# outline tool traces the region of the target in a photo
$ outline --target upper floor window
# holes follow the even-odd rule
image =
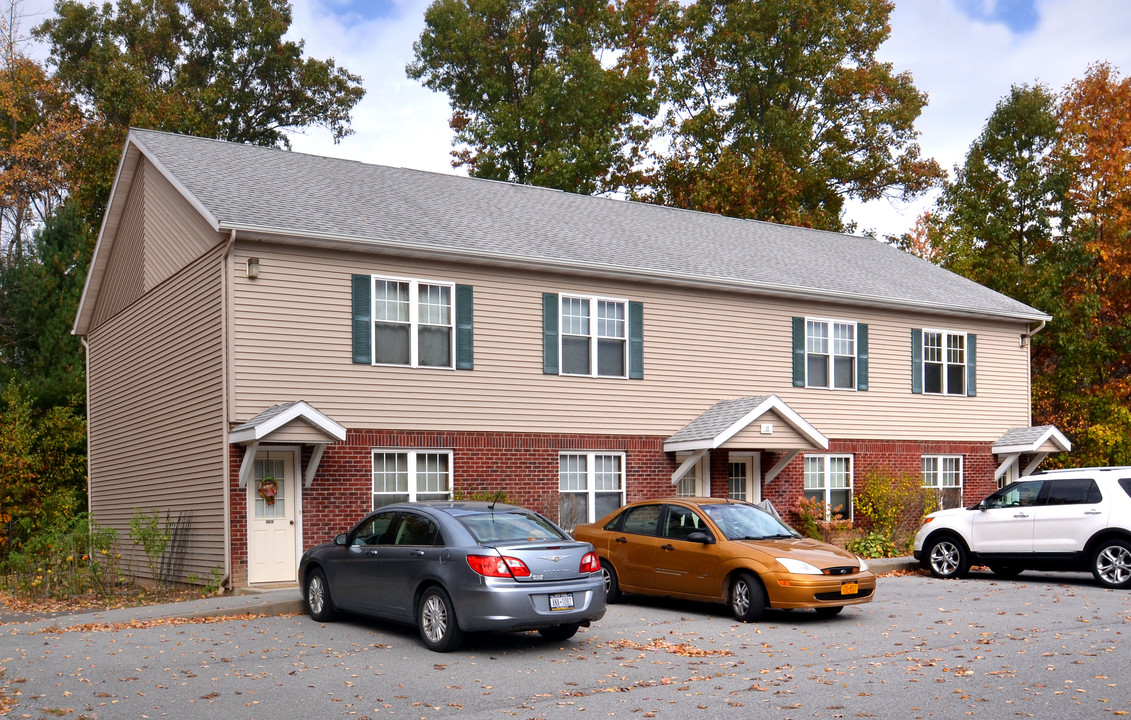
[[[551,374],[642,379],[643,375],[643,310],[642,303],[592,296],[544,293],[543,305],[544,373]]]
[[[868,390],[868,328],[866,324],[847,321],[795,317],[793,321],[793,385],[799,387]]]
[[[912,393],[976,396],[976,360],[977,338],[976,334],[927,329],[912,329],[912,346],[911,350],[912,368]]]
[[[471,286],[432,281],[364,275],[353,275],[353,359],[355,363],[420,367],[473,369],[473,294]]]

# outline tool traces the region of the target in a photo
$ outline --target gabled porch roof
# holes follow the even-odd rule
[[[1020,474],[1024,476],[1031,474],[1050,453],[1071,451],[1072,443],[1054,426],[1019,427],[1011,428],[992,446],[992,452],[998,456],[1004,456],[995,473],[995,480],[1000,480],[1013,466],[1018,465],[1021,455],[1033,455],[1032,460]]]
[[[346,428],[322,413],[305,401],[293,401],[270,407],[255,417],[231,430],[229,434],[229,441],[233,444],[244,444],[246,448],[239,472],[239,486],[244,488],[253,470],[255,456],[261,441],[280,442],[314,446],[303,474],[305,487],[310,487],[326,446],[331,443],[344,441],[346,437]]]

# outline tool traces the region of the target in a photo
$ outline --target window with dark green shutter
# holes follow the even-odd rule
[[[912,334],[912,392],[916,393],[959,396],[976,396],[976,338],[975,334],[928,329],[913,329]]]
[[[420,367],[472,369],[474,361],[473,338],[473,287],[411,279],[363,275],[354,275],[352,279],[353,291],[353,358],[356,363]]]
[[[643,304],[583,295],[543,293],[543,373],[548,374],[575,375],[597,377],[643,378]]]
[[[867,325],[853,322],[810,318],[793,318],[792,325],[793,365],[793,385],[814,388],[847,389],[867,389]]]
[[[352,275],[352,311],[353,315],[352,332],[353,363],[372,364],[372,328],[371,321],[372,303],[371,296],[372,277],[368,275]]]

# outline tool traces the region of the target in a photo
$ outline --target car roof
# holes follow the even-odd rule
[[[453,516],[475,514],[509,512],[533,512],[525,508],[511,504],[482,501],[410,501],[390,504],[375,509],[374,511],[401,509],[432,509]]]
[[[1029,477],[1066,476],[1086,476],[1090,477],[1101,476],[1112,474],[1118,474],[1124,476],[1131,473],[1131,466],[1097,466],[1093,467],[1069,468],[1046,470],[1040,471]]]

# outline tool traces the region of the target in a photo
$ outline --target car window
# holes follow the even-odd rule
[[[1038,497],[1044,481],[1040,480],[1024,481],[1013,483],[998,491],[986,499],[985,503],[987,508],[1020,507],[1032,506],[1038,504]]]
[[[710,504],[703,508],[711,520],[719,529],[725,538],[730,540],[751,538],[758,539],[773,537],[794,537],[798,534],[769,513],[750,505],[739,503]]]
[[[458,520],[470,533],[479,544],[489,544],[512,541],[568,540],[568,536],[564,535],[557,527],[540,515],[524,512],[493,512],[458,516]]]
[[[393,545],[434,545],[437,533],[437,526],[431,519],[414,513],[403,513],[394,536]]]
[[[1095,481],[1089,478],[1068,478],[1050,481],[1046,483],[1048,488],[1045,503],[1049,505],[1092,504],[1100,502],[1102,498],[1098,487]]]
[[[634,534],[655,536],[662,506],[658,504],[631,507],[625,514],[624,523],[622,527],[624,532]]]
[[[1128,496],[1131,497],[1131,478],[1121,478],[1118,482],[1121,487]]]
[[[705,523],[693,510],[681,506],[669,505],[667,509],[667,518],[664,524],[664,537],[685,540],[691,533],[704,529]]]
[[[392,542],[392,537],[387,533],[397,515],[395,511],[379,513],[367,519],[356,528],[350,541],[349,545],[369,545],[388,544]]]

